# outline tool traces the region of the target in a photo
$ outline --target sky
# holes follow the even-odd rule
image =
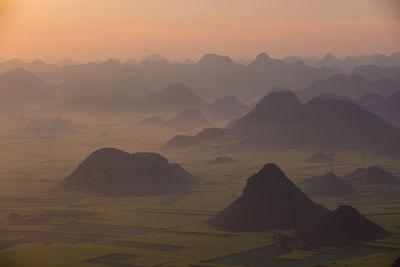
[[[0,0],[0,60],[19,58],[26,60],[42,59],[51,62],[67,58],[81,61],[100,60],[111,58],[127,59],[132,58],[139,60],[150,54],[160,54],[172,60],[182,60],[186,58],[199,59],[203,54],[212,53],[230,56],[235,59],[251,59],[261,52],[265,52],[274,57],[281,57],[294,55],[309,56],[322,56],[329,52],[340,57],[354,55],[379,53],[388,54],[400,51],[400,1],[394,0],[193,0]]]

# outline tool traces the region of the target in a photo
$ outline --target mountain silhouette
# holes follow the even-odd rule
[[[400,90],[381,101],[376,101],[376,102],[366,106],[364,106],[364,108],[376,114],[387,121],[391,123],[396,125],[400,125]]]
[[[153,55],[149,55],[145,57],[142,61],[143,62],[147,61],[158,62],[168,63],[169,62],[166,58],[161,55],[157,54],[151,54]]]
[[[70,189],[87,190],[108,195],[122,196],[133,195],[153,195],[180,192],[187,189],[194,181],[194,177],[186,171],[178,164],[170,164],[165,158],[158,154],[154,153],[140,153],[130,154],[114,148],[104,148],[94,152],[83,161],[72,174],[65,178],[62,187],[66,189]]]
[[[82,97],[102,97],[104,96],[103,92],[106,90],[104,82],[99,80],[90,75],[86,74],[77,73],[68,78],[67,80],[56,86],[55,90],[59,96],[64,98],[66,100],[70,100]]]
[[[239,120],[231,127],[232,131],[239,133],[247,138],[247,142],[261,144],[276,145],[282,148],[287,147],[299,147],[308,148],[316,147],[328,149],[359,149],[371,148],[382,153],[391,153],[396,150],[391,150],[389,143],[394,148],[399,146],[400,130],[387,123],[375,115],[350,102],[331,99],[326,100],[319,98],[315,98],[305,104],[301,103],[293,93],[287,92],[276,92],[268,95],[258,103],[255,109]]]
[[[135,111],[137,106],[137,101],[126,95],[121,94],[117,94],[107,99],[106,102],[107,109],[111,112],[120,112]]]
[[[349,245],[381,238],[387,236],[388,232],[380,226],[369,220],[358,212],[357,210],[350,206],[340,206],[338,209],[330,213],[310,224],[310,225],[299,227],[295,232],[298,239],[311,246],[338,246]]]
[[[100,83],[102,95],[88,94],[71,96],[69,99],[81,96],[107,98],[115,94],[124,94],[134,99],[143,97],[154,88],[163,88],[177,81],[186,85],[202,98],[215,99],[228,95],[232,95],[246,101],[254,101],[267,93],[271,88],[278,86],[297,90],[305,87],[317,79],[325,79],[336,72],[326,68],[319,68],[311,67],[301,61],[290,64],[283,60],[272,58],[263,53],[247,65],[238,64],[229,57],[213,54],[204,55],[198,62],[182,62],[171,62],[157,55],[149,57],[139,63],[132,61],[123,62],[117,59],[110,59],[100,62],[92,62],[81,64],[54,65],[45,72],[41,73],[40,77],[47,82],[61,85],[75,75],[89,75],[105,84]],[[27,66],[26,64],[16,63],[15,66],[22,67]]]
[[[385,96],[391,94],[397,90],[400,86],[400,82],[396,80],[386,79],[382,79],[375,81],[369,81],[362,76],[358,74],[352,75],[337,74],[325,80],[319,79],[312,83],[303,89],[295,93],[302,99],[306,101],[323,94],[330,94],[337,95],[346,96],[353,100],[356,100],[368,93],[377,93]]]
[[[329,154],[327,154],[321,150],[320,150],[308,158],[306,161],[312,163],[326,163],[331,162],[331,158]]]
[[[193,128],[202,127],[206,126],[210,124],[209,122],[204,116],[201,112],[195,109],[184,109],[176,114],[173,118],[169,119],[167,123],[171,126],[179,128]]]
[[[32,73],[23,69],[15,69],[0,74],[0,109],[26,109],[47,106],[53,103],[55,100],[53,96],[50,92],[49,86]]]
[[[366,78],[366,79],[370,81],[374,81],[382,79],[390,79],[395,80],[400,78],[400,66],[382,67],[374,65],[363,65],[355,68],[352,72],[352,74],[359,74]]]
[[[73,75],[56,87],[55,89],[59,96],[63,97],[68,100],[69,100],[81,97],[88,97],[109,98],[115,95],[125,95],[137,100],[151,93],[153,91],[137,77],[130,74],[131,69],[125,70],[122,66],[117,73],[113,73],[112,77],[106,80],[97,78],[91,75],[79,73]]]
[[[299,184],[305,193],[309,195],[315,195],[329,197],[334,197],[343,196],[347,194],[350,194],[355,192],[350,182],[343,179],[335,174],[331,172],[321,176],[316,176],[305,180]]]
[[[236,232],[248,232],[261,231],[269,229],[292,229],[298,226],[310,223],[320,218],[328,213],[326,209],[310,200],[299,188],[295,186],[275,164],[266,164],[259,172],[253,175],[247,180],[247,184],[241,196],[225,209],[209,220],[209,223],[217,229],[222,230]]]
[[[356,183],[371,184],[377,184],[375,185],[384,184],[400,184],[400,180],[397,178],[392,174],[380,167],[376,166],[373,166],[366,169],[362,168],[358,169],[351,173],[346,176],[347,179],[348,177],[352,181]]]
[[[141,79],[136,76],[127,74],[122,77],[113,77],[109,82],[111,88],[110,93],[107,93],[106,96],[111,96],[109,95],[116,94],[125,95],[135,100],[140,99],[148,95],[154,91],[150,87],[143,83]]]
[[[229,136],[233,135],[231,130],[227,129],[213,128],[205,128],[195,136],[191,136],[179,135],[174,137],[165,143],[162,148],[165,149],[175,149],[184,148],[191,145],[200,144],[204,144],[210,141],[213,141],[217,139],[225,139]]]
[[[394,66],[400,66],[400,58],[399,53],[394,53],[391,55],[387,56],[380,54],[367,55],[359,56],[349,56],[345,58],[339,58],[329,53],[322,58],[313,57],[311,58],[298,57],[294,56],[285,58],[286,62],[293,62],[299,60],[303,60],[307,64],[314,67],[318,68],[325,67],[334,68],[338,68],[348,72],[354,71],[356,68],[366,66],[374,65],[378,67],[384,68]]]
[[[31,62],[26,62],[16,58],[2,62],[0,62],[0,73],[16,69],[24,69],[31,72],[46,72],[51,71],[57,68],[57,66],[53,64],[49,64],[44,62],[41,60],[35,60]]]
[[[319,69],[308,66],[301,60],[297,61],[292,64],[288,64],[286,61],[272,58],[265,53],[261,53],[254,61],[249,64],[247,68],[246,81],[243,85],[241,83],[242,88],[251,86],[254,95],[259,97],[263,95],[267,92],[265,88],[270,89],[274,87],[292,88],[297,90],[305,87],[317,79],[323,79],[327,78],[333,73],[328,69]],[[249,93],[248,91],[242,92],[243,93]]]
[[[214,54],[206,54],[195,64],[198,66],[209,68],[210,67],[217,69],[223,69],[223,68],[236,65],[236,64],[230,57],[226,56],[221,56]]]
[[[329,150],[370,149],[379,154],[396,157],[400,156],[400,130],[377,116],[365,110],[356,104],[350,102],[331,99],[325,100],[317,97],[303,105],[294,94],[288,91],[271,93],[258,102],[257,106],[245,116],[230,124],[228,129],[218,130],[220,134],[214,137],[222,140],[230,136],[240,136],[237,142],[259,148],[296,149],[324,149]],[[201,135],[181,137],[174,138],[167,143],[169,148],[184,147],[184,145],[207,143],[214,140],[210,138],[203,139]]]
[[[145,110],[171,112],[175,111],[176,112],[184,109],[189,108],[201,107],[207,104],[202,98],[197,95],[187,87],[180,83],[174,83],[159,91],[155,93],[149,95],[143,98],[139,101],[140,109]]]
[[[71,99],[67,98],[59,105],[63,111],[80,112],[88,111],[107,112],[123,111],[128,112],[166,112],[168,113],[180,111],[186,109],[195,109],[193,108],[205,109],[209,105],[203,99],[194,93],[187,87],[180,83],[175,83],[159,91],[148,95],[140,99],[136,100],[127,95],[120,93],[116,90],[105,89],[116,94],[111,95],[99,87],[89,85],[88,89],[81,89],[87,87],[81,87],[77,94],[72,94],[69,96],[76,96]],[[80,85],[85,86],[85,83],[79,85],[72,81],[71,85],[80,87]],[[95,104],[94,99],[98,99]],[[88,102],[86,107],[85,102]],[[122,88],[120,91],[124,91]]]
[[[250,109],[238,100],[233,96],[225,96],[214,101],[208,106],[206,107],[205,111],[208,117],[214,120],[221,121],[228,121],[239,117],[244,115]]]

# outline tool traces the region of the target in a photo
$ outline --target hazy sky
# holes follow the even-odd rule
[[[90,60],[114,57],[140,59],[149,54],[161,54],[170,59],[198,58],[205,53],[216,53],[237,58],[252,58],[263,51],[275,57],[280,57],[289,55],[320,56],[328,52],[341,56],[379,52],[387,54],[400,50],[400,1],[396,0],[0,0],[0,59],[7,59],[17,57],[29,60],[40,58],[51,61],[67,58],[78,60]]]

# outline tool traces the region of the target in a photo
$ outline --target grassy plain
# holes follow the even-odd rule
[[[328,248],[306,251],[284,251],[277,247],[273,238],[274,232],[252,233],[229,233],[215,230],[204,222],[239,196],[246,183],[247,178],[267,162],[277,163],[296,184],[313,175],[320,175],[330,170],[329,164],[310,164],[304,160],[316,151],[251,151],[244,147],[235,152],[217,151],[227,143],[212,144],[215,149],[199,146],[177,151],[164,151],[160,149],[162,144],[172,137],[183,132],[168,128],[143,128],[136,124],[147,115],[79,116],[63,115],[72,121],[77,134],[31,134],[23,130],[29,120],[27,116],[0,116],[0,266],[80,266],[84,267],[107,266],[181,266],[233,266],[264,267],[266,262],[274,266],[312,266],[318,264],[329,266],[389,266],[400,253],[400,199],[394,195],[400,193],[400,188],[391,188],[386,198],[361,188],[356,196],[341,198],[313,198],[318,202],[332,209],[341,204],[351,204],[372,220],[388,229],[393,234],[385,239],[366,243],[359,248]],[[197,177],[196,183],[187,194],[146,197],[116,197],[112,198],[85,192],[62,192],[56,187],[90,152],[103,147],[116,147],[132,153],[142,151],[159,152],[173,162],[179,162],[187,170]],[[334,172],[344,175],[362,166],[364,151],[335,152]],[[383,166],[400,177],[400,165],[398,161],[368,154],[368,164]],[[208,166],[206,162],[220,155],[227,155],[235,158],[238,162]],[[11,213],[17,213],[19,217],[12,219]],[[196,129],[183,134],[196,134]],[[229,261],[236,258],[239,263]]]

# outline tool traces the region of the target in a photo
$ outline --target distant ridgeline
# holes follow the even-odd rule
[[[325,99],[317,97],[304,104],[292,93],[288,91],[271,93],[261,100],[251,112],[230,124],[228,129],[207,129],[194,136],[177,136],[170,140],[164,145],[164,149],[172,149],[183,148],[191,145],[211,143],[214,141],[223,140],[230,136],[236,136],[239,144],[251,146],[260,149],[264,148],[295,149],[358,150],[356,149],[370,150],[386,156],[400,157],[400,129],[388,123],[382,119],[351,102],[333,99]]]
[[[103,194],[117,196],[140,195],[154,195],[181,192],[187,190],[190,185],[194,182],[194,176],[187,172],[178,164],[170,164],[167,159],[156,153],[140,153],[130,154],[114,148],[104,148],[94,152],[82,162],[74,172],[65,178],[61,186],[63,189],[76,190],[86,190]]]
[[[317,204],[310,199],[297,187],[285,175],[275,164],[266,164],[259,172],[251,176],[247,181],[247,185],[243,191],[242,195],[226,208],[207,221],[218,230],[237,232],[252,232],[268,230],[286,230],[295,229],[293,235],[297,241],[309,245],[344,245],[371,240],[384,237],[389,233],[357,212],[353,207],[343,206],[332,212],[328,211],[325,207]]]

